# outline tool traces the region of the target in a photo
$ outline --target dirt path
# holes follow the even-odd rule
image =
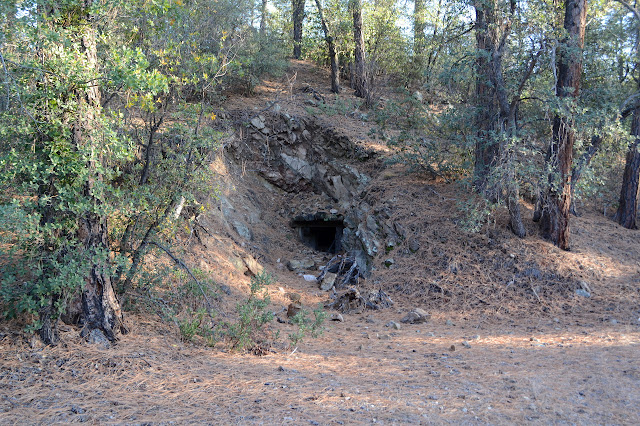
[[[297,351],[283,350],[262,357],[223,353],[182,344],[160,324],[144,322],[114,349],[102,350],[84,344],[67,332],[66,347],[33,349],[5,335],[0,346],[0,420],[1,424],[76,422],[132,424],[173,424],[196,423],[223,424],[408,424],[451,423],[508,424],[528,422],[559,423],[639,424],[640,420],[640,331],[623,326],[536,324],[529,327],[497,325],[474,327],[457,324],[446,325],[442,317],[422,325],[404,325],[397,331],[384,326],[394,312],[380,314],[347,316],[344,323],[334,323],[322,338],[304,343]]]

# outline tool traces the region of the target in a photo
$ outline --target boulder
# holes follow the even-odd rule
[[[302,310],[302,305],[299,303],[293,302],[288,305],[287,312],[287,317],[290,318],[294,317],[297,314]]]
[[[254,276],[258,275],[263,272],[263,266],[256,260],[251,256],[248,255],[242,258],[243,262],[247,269],[248,275]]]
[[[402,323],[417,324],[422,323],[426,323],[430,318],[430,314],[420,308],[415,308],[406,315],[401,320]]]
[[[336,279],[338,274],[330,272],[326,272],[328,273],[325,273],[323,278],[321,282],[320,283],[320,289],[324,291],[328,291],[332,289],[335,284]]]
[[[302,260],[289,260],[287,263],[287,267],[290,271],[294,271],[305,270],[314,268],[315,264],[314,260],[308,259],[304,259]]]

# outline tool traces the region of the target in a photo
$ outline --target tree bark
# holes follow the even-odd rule
[[[499,114],[496,98],[495,88],[491,82],[491,59],[496,48],[496,9],[497,5],[495,0],[476,0],[474,4],[476,15],[475,31],[478,54],[476,61],[476,83],[475,94],[476,112],[474,122],[476,129],[475,157],[474,168],[474,185],[478,191],[482,191],[486,188],[488,175],[491,167],[494,163],[498,155],[499,147],[496,139],[492,136],[494,129],[494,124]]]
[[[324,17],[322,6],[320,0],[315,0],[322,26],[323,31],[327,45],[331,71],[331,91],[334,93],[340,93],[338,58],[333,37],[330,35],[327,24]]]
[[[634,109],[632,118],[631,131],[634,140],[630,145],[626,155],[626,160],[618,208],[615,216],[615,220],[624,227],[630,229],[637,229],[637,211],[640,170],[640,107]]]
[[[507,39],[510,33],[510,26],[508,22],[500,22],[498,16],[498,6],[495,0],[479,0],[474,3],[476,11],[476,39],[478,51],[476,66],[477,77],[476,86],[476,122],[477,133],[474,174],[474,186],[490,200],[496,202],[504,197],[510,216],[510,224],[512,232],[521,238],[525,236],[526,232],[522,219],[519,202],[519,186],[516,178],[515,159],[508,141],[517,137],[516,112],[520,93],[530,75],[530,71],[524,75],[518,91],[510,102],[503,74],[503,57]],[[498,179],[491,179],[491,173],[494,168],[500,168]],[[512,0],[510,14],[515,13],[515,4]],[[531,70],[535,63],[535,58],[530,65]]]
[[[365,60],[365,48],[362,18],[362,0],[351,0],[350,2],[353,18],[353,30],[355,47],[354,54],[354,71],[352,75],[354,79],[355,96],[365,99],[365,104],[370,104],[370,93],[368,83]]]
[[[102,213],[99,184],[102,180],[99,164],[102,160],[101,155],[89,159],[86,165],[88,171],[82,194],[90,206],[78,219],[78,229],[76,237],[78,242],[77,250],[82,250],[82,254],[88,261],[90,266],[82,290],[82,310],[79,321],[83,324],[82,336],[86,337],[92,330],[99,330],[111,341],[116,340],[118,332],[125,332],[122,313],[111,282],[108,254],[109,250],[107,242],[108,234],[106,216]],[[77,101],[79,114],[72,126],[70,135],[73,147],[78,151],[99,152],[98,142],[93,139],[92,132],[95,128],[101,105],[99,88],[95,85],[75,89],[70,93]],[[78,25],[76,43],[81,57],[78,65],[88,70],[98,71],[96,36],[95,30],[83,22],[92,22],[89,12],[92,5],[92,0],[85,0],[83,5],[86,12],[82,25]],[[51,317],[51,310],[45,310],[41,312],[42,327],[39,333],[46,344],[56,343],[55,319]],[[87,146],[96,147],[88,150]]]
[[[263,37],[266,31],[266,23],[267,15],[268,11],[267,10],[268,0],[262,0],[261,7],[261,14],[259,32]]]
[[[541,203],[542,207],[540,222],[542,234],[560,248],[566,250],[570,249],[570,228],[569,224],[571,200],[573,149],[576,137],[571,117],[557,115],[554,119],[552,139],[548,153],[548,167],[552,171],[549,176],[547,189],[542,195]],[[582,64],[582,51],[584,43],[587,4],[587,0],[565,0],[565,10],[564,29],[568,35],[559,54],[557,96],[561,98],[577,98],[580,91]]]
[[[413,30],[414,34],[414,39],[413,52],[414,56],[413,60],[415,67],[415,72],[420,74],[424,65],[424,52],[426,45],[426,37],[425,33],[426,27],[426,15],[425,0],[414,0],[414,26]]]
[[[293,39],[294,43],[293,50],[293,56],[296,60],[301,58],[302,37],[303,31],[304,12],[305,6],[305,0],[292,0],[292,9],[293,31]]]

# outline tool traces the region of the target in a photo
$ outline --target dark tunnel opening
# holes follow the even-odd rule
[[[342,219],[336,218],[329,218],[325,217],[317,218],[318,214],[308,218],[298,217],[292,221],[292,226],[297,228],[299,237],[302,242],[313,249],[319,251],[331,253],[339,253],[342,249],[342,238],[344,226]]]

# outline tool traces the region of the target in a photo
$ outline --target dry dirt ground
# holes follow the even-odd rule
[[[541,239],[530,222],[531,206],[523,205],[530,235],[521,241],[510,235],[503,217],[479,234],[465,234],[456,225],[456,200],[466,195],[458,185],[432,181],[377,162],[357,165],[373,177],[366,195],[374,204],[393,200],[392,219],[404,225],[417,240],[421,249],[413,253],[400,245],[393,253],[395,265],[384,268],[385,255],[375,259],[376,272],[362,286],[385,290],[396,303],[389,309],[344,315],[344,322],[328,322],[324,333],[318,340],[309,338],[295,348],[279,342],[262,356],[226,351],[222,344],[211,349],[199,342],[183,342],[174,326],[154,315],[130,312],[126,319],[131,331],[109,350],[83,342],[75,328],[62,326],[62,344],[45,348],[35,340],[26,338],[15,324],[0,324],[0,424],[74,423],[111,424],[443,424],[519,424],[523,423],[600,424],[640,424],[640,233],[620,228],[598,213],[586,211],[581,218],[573,218],[573,249],[564,253]],[[184,240],[188,260],[230,288],[231,296],[221,304],[226,313],[247,294],[248,279],[234,260],[250,254],[279,279],[269,290],[274,312],[288,304],[286,293],[299,292],[306,307],[326,300],[328,295],[282,266],[288,258],[315,258],[320,265],[330,256],[310,250],[297,241],[281,208],[324,203],[317,195],[263,191],[248,169],[220,160],[213,166],[221,178],[221,192],[249,217],[258,206],[253,242],[243,241],[232,229],[221,224],[215,207],[206,219],[218,232]],[[293,62],[289,75],[297,71],[293,89],[284,79],[267,81],[254,98],[231,98],[226,109],[259,110],[276,95],[290,114],[307,114],[305,84],[328,97],[325,72],[303,62]],[[326,118],[360,143],[387,156],[387,148],[366,136],[369,125],[344,114]],[[388,327],[416,306],[432,313],[428,323]],[[576,294],[583,280],[592,290],[589,299]],[[293,330],[292,325],[275,323],[271,326],[285,335]],[[343,104],[354,101],[348,92],[339,96]]]

